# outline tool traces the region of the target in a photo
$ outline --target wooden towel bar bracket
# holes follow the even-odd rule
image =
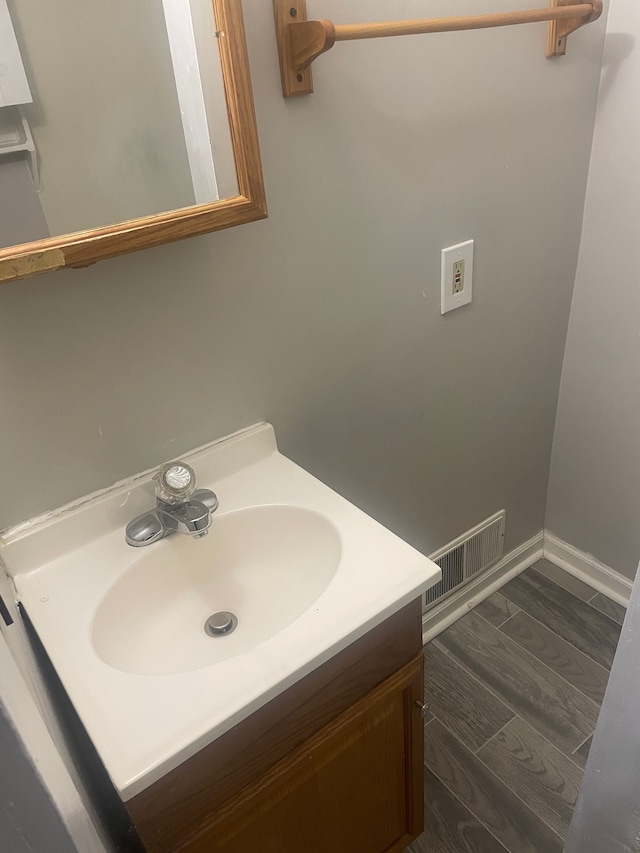
[[[283,92],[285,97],[313,93],[311,64],[318,56],[327,51],[338,41],[498,27],[527,23],[549,21],[546,57],[566,54],[566,37],[580,27],[597,19],[602,14],[602,0],[590,0],[584,3],[576,3],[572,0],[552,0],[548,8],[473,16],[348,25],[337,25],[327,20],[307,20],[306,0],[273,0]]]

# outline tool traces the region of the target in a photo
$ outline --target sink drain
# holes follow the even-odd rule
[[[212,637],[218,637],[225,636],[233,632],[237,626],[238,622],[237,618],[233,613],[226,611],[220,611],[210,616],[205,622],[204,629],[207,634]]]

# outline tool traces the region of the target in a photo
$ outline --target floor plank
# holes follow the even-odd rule
[[[567,835],[582,778],[582,770],[572,761],[543,738],[527,723],[516,717],[476,754],[508,787],[530,806],[537,815],[563,838]]]
[[[602,702],[609,676],[609,671],[524,612],[520,612],[502,626],[500,630],[598,704]]]
[[[589,604],[580,600],[553,582],[533,570],[529,569],[502,588],[502,592],[508,599],[601,665],[610,668],[615,654],[620,631],[619,625]]]
[[[594,596],[595,589],[549,561],[542,559],[534,564],[533,569],[577,597],[586,602]]]
[[[439,638],[439,636],[436,636],[436,637],[429,641],[429,645],[439,648],[440,648],[443,653],[448,654],[448,650],[443,646]]]
[[[590,750],[593,738],[592,736],[582,744],[574,753],[574,759],[584,768],[586,764]]]
[[[536,814],[483,764],[480,760],[469,751],[437,720],[433,720],[425,729],[425,764],[464,804],[511,853],[562,853],[563,843],[559,836],[537,818]]]
[[[475,609],[480,615],[496,627],[499,627],[512,616],[519,612],[519,608],[498,592],[494,594],[477,605]]]
[[[425,830],[407,849],[406,853],[509,853],[497,840],[425,766],[424,772],[425,794]]]
[[[517,713],[568,756],[594,730],[598,714],[598,706],[504,634],[471,611],[440,635],[440,640],[458,660]]]
[[[620,625],[623,624],[626,613],[626,608],[601,594],[597,593],[589,602],[589,604],[599,610]]]
[[[434,717],[442,722],[471,750],[475,752],[479,748],[514,716],[514,712],[487,690],[449,655],[429,643],[425,648],[425,701]]]

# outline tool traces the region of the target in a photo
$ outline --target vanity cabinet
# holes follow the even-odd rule
[[[423,663],[421,651],[421,610],[416,600],[392,616],[126,804],[148,853],[291,853],[379,853],[403,850],[423,829],[423,723],[419,712],[423,703]]]

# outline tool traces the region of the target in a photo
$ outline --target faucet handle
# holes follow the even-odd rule
[[[184,503],[189,500],[196,487],[196,475],[192,468],[183,462],[170,462],[161,466],[153,478],[156,483],[155,493],[158,500],[169,505],[176,505]]]
[[[217,496],[213,491],[209,489],[202,488],[195,491],[192,496],[192,500],[197,500],[203,503],[209,510],[212,513],[216,511],[219,504]]]

